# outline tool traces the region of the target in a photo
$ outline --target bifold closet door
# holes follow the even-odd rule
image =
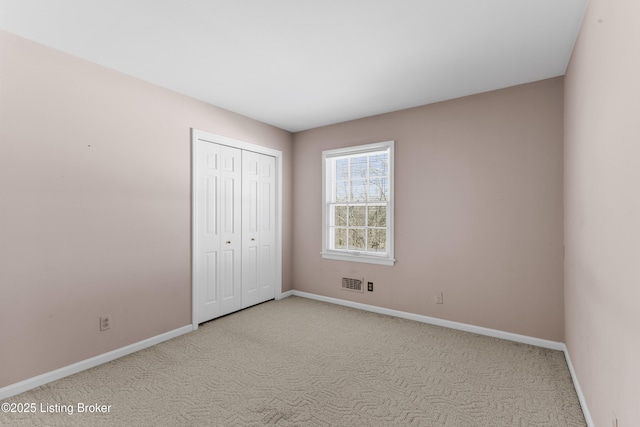
[[[275,158],[249,151],[242,151],[242,240],[242,308],[246,307],[275,298],[275,176]]]
[[[242,306],[241,255],[242,250],[241,233],[241,186],[242,150],[198,140],[196,147],[197,195],[195,223],[195,240],[194,253],[195,261],[194,276],[197,307],[197,319],[199,323],[239,310]]]
[[[199,323],[275,298],[276,256],[275,252],[276,230],[275,157],[205,141],[198,140],[196,146],[195,166],[194,267],[194,299],[195,317]]]

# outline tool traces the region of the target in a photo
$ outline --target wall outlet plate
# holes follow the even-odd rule
[[[100,331],[104,331],[110,329],[111,323],[110,316],[106,315],[108,316],[104,316],[100,317]]]
[[[368,282],[367,285],[367,289],[369,292],[373,292],[373,282]]]

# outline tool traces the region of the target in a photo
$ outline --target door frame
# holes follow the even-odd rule
[[[197,142],[202,141],[237,148],[275,157],[276,162],[275,207],[276,211],[275,242],[275,257],[276,261],[274,285],[275,289],[275,300],[282,299],[282,151],[242,141],[192,128],[191,149],[191,252],[191,280],[192,302],[192,324],[193,330],[198,329],[196,291],[195,287],[196,267],[195,247],[196,239],[196,196],[198,187],[196,170],[197,164]]]

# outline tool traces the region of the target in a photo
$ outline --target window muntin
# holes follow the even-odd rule
[[[323,220],[323,257],[335,259],[351,259],[356,261],[393,264],[392,226],[393,204],[392,193],[393,141],[381,143],[323,152],[324,195],[323,202],[324,207]]]

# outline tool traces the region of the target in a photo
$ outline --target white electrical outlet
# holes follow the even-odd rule
[[[106,315],[108,316],[104,316],[100,317],[100,331],[104,331],[110,329],[111,325],[110,316]]]
[[[442,292],[438,292],[435,296],[435,304],[443,304],[443,294]]]

